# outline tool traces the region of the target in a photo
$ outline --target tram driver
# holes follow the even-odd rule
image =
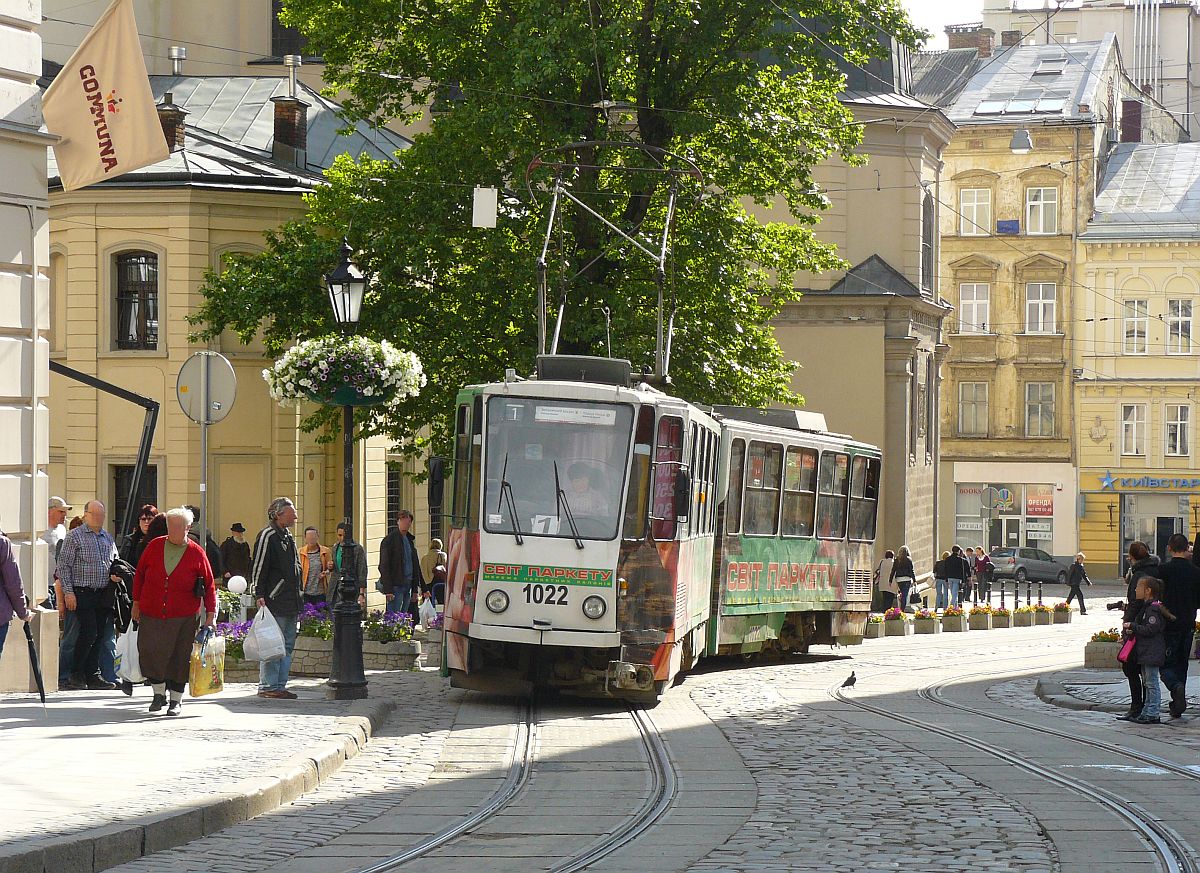
[[[594,480],[597,472],[582,462],[575,462],[568,470],[568,478],[570,482],[569,502],[572,513],[577,516],[586,516],[607,519],[611,512],[607,496],[595,487]]]

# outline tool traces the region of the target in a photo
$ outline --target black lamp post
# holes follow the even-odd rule
[[[347,547],[343,546],[341,581],[333,609],[334,633],[331,675],[327,683],[327,697],[334,699],[358,699],[367,697],[367,682],[364,675],[362,652],[362,609],[358,603],[359,587],[366,581],[356,579]],[[353,251],[344,239],[339,264],[325,279],[335,320],[345,334],[350,335],[356,330],[367,283],[365,276],[351,259]],[[352,541],[354,475],[353,464],[353,406],[348,404],[343,407],[344,486],[343,490],[344,520],[348,526],[345,543]]]

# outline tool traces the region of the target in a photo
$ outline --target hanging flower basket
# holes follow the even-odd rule
[[[401,351],[386,341],[376,341],[363,337],[328,336],[303,341],[287,350],[263,375],[273,398],[283,406],[297,405],[304,400],[335,406],[380,406],[397,404],[417,394],[426,381],[420,360],[414,353]]]

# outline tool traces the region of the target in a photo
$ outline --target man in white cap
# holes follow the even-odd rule
[[[55,608],[57,603],[56,599],[54,582],[56,571],[56,564],[62,542],[66,539],[67,532],[65,521],[68,513],[74,509],[59,496],[49,498],[48,505],[47,527],[41,538],[49,547],[50,556],[48,562],[48,592],[47,601],[50,608]]]

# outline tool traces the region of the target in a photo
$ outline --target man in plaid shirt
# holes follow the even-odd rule
[[[99,670],[100,650],[114,633],[114,616],[104,594],[110,580],[110,566],[118,551],[113,538],[104,527],[106,508],[99,500],[89,500],[83,508],[84,524],[69,532],[63,543],[57,566],[57,572],[62,584],[67,624],[78,624],[78,634],[69,681],[61,687],[65,690],[108,690],[116,687],[101,677]]]

